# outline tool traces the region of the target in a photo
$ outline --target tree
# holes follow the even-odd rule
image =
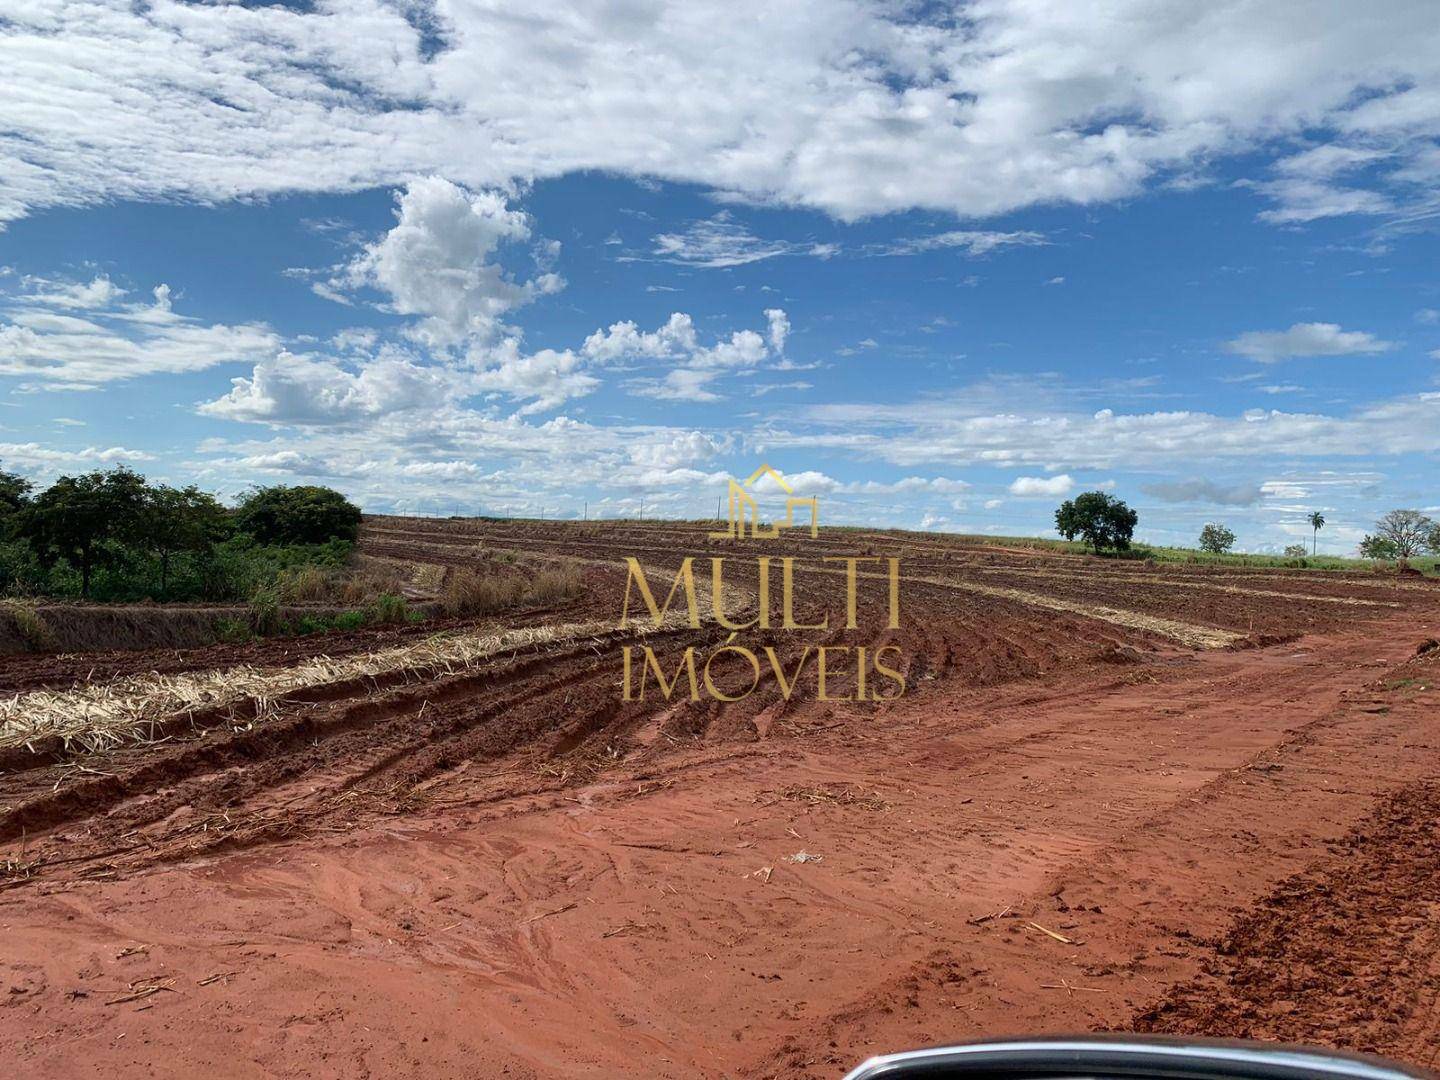
[[[1086,492],[1065,502],[1057,509],[1055,517],[1057,531],[1069,541],[1079,536],[1096,551],[1111,548],[1128,551],[1139,516],[1122,501],[1104,492]]]
[[[1303,544],[1299,544],[1287,545],[1284,550],[1285,557],[1290,558],[1303,559],[1308,553]]]
[[[1326,523],[1325,517],[1317,511],[1310,514],[1308,518],[1308,522],[1312,527],[1312,556],[1318,552],[1318,531],[1324,527]]]
[[[228,525],[228,517],[225,509],[214,497],[192,485],[183,489],[157,484],[146,491],[141,532],[142,541],[161,559],[161,593],[168,590],[170,563],[175,554],[182,551],[204,551],[225,535]]]
[[[261,544],[315,544],[337,539],[353,541],[357,538],[362,513],[340,493],[324,486],[276,486],[253,489],[242,501],[235,514],[234,522],[238,531],[248,534]]]
[[[1380,560],[1391,560],[1398,557],[1394,543],[1382,536],[1366,535],[1359,544],[1359,554],[1364,558]]]
[[[1216,554],[1224,554],[1236,543],[1236,536],[1234,532],[1223,525],[1218,523],[1207,523],[1202,529],[1199,539],[1199,546],[1204,551]]]
[[[29,481],[16,474],[0,471],[0,539],[10,534],[11,527],[18,523],[18,516],[29,504],[32,486]]]
[[[1437,526],[1435,521],[1415,510],[1393,510],[1384,516],[1376,525],[1376,535],[1393,545],[1394,555],[1402,563],[1420,553],[1427,547]]]
[[[123,465],[108,471],[97,471],[77,477],[62,477],[38,496],[21,512],[20,533],[26,537],[40,562],[48,568],[61,556],[81,572],[82,596],[88,597],[93,568],[109,559],[112,553],[104,546],[110,541],[135,539],[140,530],[145,503],[146,486],[143,478]]]

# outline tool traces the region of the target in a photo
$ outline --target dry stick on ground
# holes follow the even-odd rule
[[[1067,996],[1073,996],[1073,991],[1096,992],[1110,992],[1105,988],[1094,988],[1079,986],[1070,983],[1062,976],[1059,984],[1040,984],[1040,988],[1051,989],[1063,989],[1067,992]]]
[[[1062,943],[1072,945],[1077,944],[1077,942],[1054,931],[1048,929],[1033,921],[1029,921],[1028,925],[1033,928]]]
[[[557,909],[532,916],[523,920],[522,923],[529,923],[543,919],[569,911],[577,907],[577,903],[572,902]]]

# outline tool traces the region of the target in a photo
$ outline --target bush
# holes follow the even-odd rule
[[[249,606],[250,626],[258,636],[271,636],[280,632],[283,626],[279,612],[279,598],[274,586],[258,589],[250,599]]]
[[[461,568],[451,574],[445,583],[440,599],[442,610],[450,616],[480,615],[494,613],[517,605],[524,593],[524,582],[517,578],[482,575],[472,570]]]
[[[288,568],[280,571],[275,580],[275,587],[280,598],[286,603],[294,604],[323,601],[333,596],[339,588],[341,575],[336,571],[314,564]]]
[[[579,595],[583,590],[582,577],[575,567],[566,567],[561,569],[543,571],[537,575],[531,583],[528,592],[527,600],[540,604],[554,603]]]
[[[486,615],[526,605],[552,604],[579,595],[584,589],[582,576],[573,566],[539,572],[529,582],[517,576],[482,575],[471,569],[458,569],[449,575],[441,592],[440,600],[442,611],[451,616]]]
[[[402,596],[392,593],[384,593],[377,597],[365,611],[366,622],[387,625],[404,623],[408,621],[409,611],[406,600]]]
[[[228,618],[219,618],[214,625],[214,632],[217,640],[225,643],[242,644],[250,641],[253,635],[249,624],[243,620]]]
[[[338,492],[322,486],[279,486],[254,489],[243,499],[234,516],[235,528],[262,544],[322,544],[333,540],[354,541],[357,537],[362,515],[359,509]]]
[[[21,639],[29,649],[38,651],[48,650],[54,647],[53,635],[41,616],[32,605],[14,600],[0,602],[0,608],[14,623]]]
[[[336,616],[333,622],[333,627],[338,630],[347,631],[353,631],[362,628],[365,623],[364,613],[360,611],[345,611]]]

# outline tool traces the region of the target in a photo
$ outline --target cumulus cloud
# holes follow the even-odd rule
[[[666,400],[708,402],[722,399],[712,384],[727,373],[750,370],[780,355],[790,332],[788,315],[779,308],[765,310],[767,329],[764,335],[754,330],[739,330],[709,345],[702,343],[690,315],[676,312],[657,330],[643,333],[633,321],[616,323],[587,337],[580,350],[585,357],[603,363],[660,361],[674,364],[661,377],[644,376],[631,380],[630,388],[636,395]]]
[[[1056,497],[1063,496],[1071,492],[1075,486],[1073,478],[1066,473],[1050,477],[1018,477],[1008,487],[1010,494],[1023,497]]]
[[[1294,323],[1289,329],[1281,331],[1247,331],[1223,346],[1227,352],[1265,363],[1300,357],[1371,355],[1389,351],[1397,347],[1395,343],[1382,340],[1365,331],[1344,331],[1337,323]]]
[[[233,379],[230,392],[198,407],[202,414],[225,419],[297,426],[352,424],[388,414],[437,409],[451,397],[454,387],[442,371],[424,368],[401,358],[386,358],[366,363],[354,372],[332,359],[283,353],[256,363],[250,376]]]
[[[294,191],[356,190],[439,170],[474,189],[589,169],[700,184],[730,198],[813,207],[847,219],[919,207],[983,217],[1042,202],[1094,203],[1126,196],[1225,154],[1269,153],[1287,135],[1337,149],[1338,156],[1292,160],[1259,181],[1278,221],[1424,201],[1437,182],[1432,140],[1440,129],[1440,27],[1428,3],[1285,0],[1202,6],[1180,0],[1115,0],[1101,16],[1068,0],[976,0],[958,19],[948,7],[918,9],[850,0],[705,0],[618,6],[532,0],[521,20],[505,7],[436,0],[431,14],[384,0],[332,0],[311,5],[133,4],[126,0],[13,5],[0,32],[0,59],[9,89],[0,110],[0,221],[39,207],[128,199],[223,199]]]
[[[488,338],[496,334],[502,315],[564,286],[558,274],[545,273],[528,282],[514,282],[492,258],[502,243],[528,240],[532,234],[527,214],[509,208],[504,194],[488,191],[472,193],[443,178],[432,176],[412,180],[397,198],[396,225],[349,263],[341,277],[327,283],[330,288],[371,286],[389,296],[388,307],[398,314],[423,316],[413,334],[430,345],[449,346],[473,337]]]
[[[1259,485],[1251,483],[1232,485],[1222,485],[1207,479],[1199,478],[1188,480],[1148,484],[1141,487],[1145,493],[1167,502],[1176,503],[1205,503],[1224,506],[1249,507],[1260,502],[1264,493]]]
[[[527,401],[520,411],[522,415],[553,409],[571,399],[589,394],[600,385],[600,380],[583,370],[584,357],[571,350],[544,349],[532,354],[523,354],[517,339],[507,339],[499,348],[481,353],[480,367],[472,383],[475,389],[500,391],[512,398]]]

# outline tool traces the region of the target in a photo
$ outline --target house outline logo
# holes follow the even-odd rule
[[[748,535],[754,539],[777,539],[783,530],[795,528],[795,511],[797,507],[808,508],[810,512],[809,533],[812,539],[818,535],[818,497],[793,496],[793,489],[780,472],[763,462],[742,485],[731,477],[728,482],[728,522],[726,530],[708,533],[711,539],[744,539],[747,535],[745,520],[748,512],[750,525]],[[784,520],[767,527],[761,524],[758,504],[750,489],[755,482],[767,473],[787,495]]]

